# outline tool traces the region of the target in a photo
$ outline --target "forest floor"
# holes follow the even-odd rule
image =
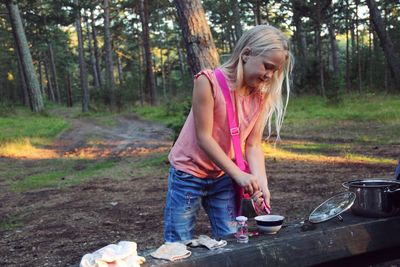
[[[47,146],[46,151],[56,151],[56,157],[33,159],[27,158],[0,158],[0,266],[68,266],[78,263],[83,255],[94,251],[108,244],[123,240],[136,241],[140,250],[158,247],[163,243],[163,209],[167,186],[168,163],[166,157],[171,145],[171,131],[161,124],[141,120],[134,116],[115,115],[110,122],[105,124],[89,117],[74,118],[66,116],[72,127],[61,134],[54,143]],[[273,213],[284,215],[287,223],[306,219],[311,210],[331,196],[344,190],[341,186],[342,182],[358,178],[379,177],[392,178],[395,166],[395,159],[399,157],[400,143],[383,144],[365,143],[356,143],[351,140],[327,138],[328,132],[323,135],[317,133],[300,136],[283,136],[283,141],[276,146],[287,151],[286,156],[275,156],[273,149],[268,153],[266,163],[272,197],[271,201]],[[102,161],[112,161],[111,167],[95,173],[95,177],[64,185],[73,176],[63,175],[57,177],[59,183],[54,186],[25,190],[12,190],[12,185],[27,176],[46,171],[53,166],[69,160],[75,173],[84,172],[90,164]],[[210,229],[205,212],[201,210],[194,234],[210,234]],[[345,146],[345,153],[368,156],[368,158],[388,158],[393,160],[388,163],[359,160],[355,157],[343,156],[343,149],[331,149]],[[300,149],[308,144],[317,144],[322,142],[329,145],[318,148],[318,155]],[[5,179],[3,175],[6,168],[14,168],[14,174]],[[373,128],[367,127],[357,127],[361,136]],[[88,157],[87,161],[77,160]]]

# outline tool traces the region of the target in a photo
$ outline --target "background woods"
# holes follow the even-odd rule
[[[226,60],[235,43],[244,31],[257,24],[271,24],[281,29],[290,39],[295,62],[292,92],[285,118],[281,141],[276,142],[274,133],[264,139],[262,145],[271,193],[271,204],[274,213],[284,215],[288,223],[304,221],[315,207],[343,189],[341,183],[354,179],[375,178],[392,178],[399,159],[400,143],[400,61],[400,2],[385,0],[213,0],[0,0],[0,266],[75,266],[85,254],[121,240],[137,241],[139,251],[159,247],[163,242],[163,212],[168,181],[168,153],[190,109],[193,75],[202,68],[212,68]],[[194,233],[211,235],[208,218],[202,209]]]
[[[400,63],[399,50],[400,36],[399,3],[395,1],[354,0],[322,1],[283,0],[277,1],[232,0],[218,1],[197,1],[109,0],[96,1],[78,0],[49,0],[19,1],[3,0],[0,9],[0,92],[1,102],[6,105],[22,104],[28,106],[34,111],[42,111],[45,103],[52,102],[70,106],[80,103],[84,112],[91,108],[108,107],[113,110],[128,105],[156,104],[175,98],[183,98],[191,95],[191,77],[202,68],[215,66],[226,58],[243,31],[253,25],[264,23],[275,25],[285,31],[291,39],[293,51],[297,62],[295,66],[294,91],[298,94],[317,94],[334,100],[344,93],[388,92],[399,93]]]

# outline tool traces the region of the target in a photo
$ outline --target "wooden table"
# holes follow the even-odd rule
[[[138,254],[144,256],[147,262],[141,266],[213,266],[217,267],[228,266],[243,266],[247,267],[260,266],[311,266],[315,265],[326,266],[391,266],[384,264],[396,262],[400,264],[400,216],[388,218],[377,219],[365,218],[353,216],[349,211],[343,214],[343,223],[336,218],[329,221],[311,226],[307,224],[297,223],[286,225],[276,234],[272,235],[261,234],[260,236],[251,237],[248,244],[238,244],[233,236],[225,237],[229,244],[223,248],[212,251],[202,248],[191,248],[192,254],[189,258],[174,262],[153,259],[149,254],[154,250],[143,251]]]

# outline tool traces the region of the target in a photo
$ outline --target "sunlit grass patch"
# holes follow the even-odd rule
[[[80,111],[73,114],[73,118],[89,118],[97,123],[97,124],[109,127],[112,127],[118,125],[118,121],[116,120],[117,114],[116,114],[109,112],[103,111],[105,112],[94,112],[92,111],[83,113]]]
[[[182,119],[180,115],[176,114],[170,114],[167,112],[167,108],[164,106],[144,106],[134,110],[135,114],[136,113],[142,118],[162,123],[166,125],[171,124],[173,124]]]
[[[396,95],[377,95],[368,94],[364,95],[344,95],[341,103],[337,105],[330,105],[327,100],[321,97],[313,96],[292,97],[289,103],[288,108],[281,133],[281,137],[312,138],[318,137],[321,140],[338,141],[336,140],[364,143],[389,144],[399,142],[398,133],[400,130],[400,96]]]
[[[24,138],[5,143],[0,145],[0,157],[6,157],[18,159],[24,158],[31,159],[46,159],[57,158],[58,154],[54,150],[50,149],[42,148],[40,146],[51,144],[51,142],[49,139],[41,138],[34,138],[32,139],[28,138]]]
[[[345,163],[355,163],[378,164],[382,164],[395,165],[397,161],[393,159],[385,158],[370,157],[366,156],[348,153],[341,154],[337,156],[326,156],[322,154],[312,153],[308,153],[294,152],[276,147],[275,146],[265,143],[261,146],[263,146],[263,150],[267,158],[287,160],[322,162]]]
[[[396,121],[400,121],[400,115],[399,111],[400,103],[400,96],[396,95],[387,96],[381,95],[368,94],[364,95],[345,95],[341,104],[332,106],[324,97],[310,96],[294,97],[290,100],[287,113],[287,121],[300,121],[312,119],[326,119],[330,121],[347,121],[375,121],[384,122],[396,120]]]
[[[56,152],[52,150],[43,148],[53,142],[51,140],[70,125],[62,118],[49,115],[45,113],[41,114],[34,114],[27,110],[21,108],[16,110],[16,112],[5,117],[0,117],[0,156],[4,157],[21,158],[36,159],[53,158],[57,157]]]
[[[22,192],[42,188],[60,188],[80,183],[94,177],[99,173],[106,169],[111,168],[115,165],[115,162],[111,160],[95,162],[83,161],[73,161],[59,160],[53,162],[54,166],[49,171],[48,169],[36,174],[27,176],[15,181],[10,181],[10,186],[13,191]]]
[[[344,154],[351,149],[351,145],[346,143],[332,143],[314,142],[310,141],[290,140],[288,141],[284,140],[279,142],[275,146],[279,149],[284,150],[290,152],[301,154],[315,154],[319,155],[320,154],[325,155],[340,154],[340,153]]]
[[[343,157],[351,161],[368,163],[373,164],[389,164],[387,165],[396,164],[397,162],[397,160],[385,158],[380,158],[372,157],[361,155],[349,153],[346,153]]]
[[[68,123],[62,118],[42,115],[33,114],[28,112],[24,110],[21,110],[15,115],[0,118],[0,145],[5,143],[17,141],[22,140],[26,138],[52,138],[68,127]]]

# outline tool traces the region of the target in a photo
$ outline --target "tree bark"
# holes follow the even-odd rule
[[[67,107],[72,107],[73,105],[72,97],[71,82],[70,74],[67,71],[67,74],[65,78],[66,79],[65,84],[66,82],[66,93]]]
[[[111,45],[110,26],[110,11],[109,0],[104,0],[103,5],[104,3],[104,36],[105,56],[106,78],[106,91],[108,92],[110,99],[111,108],[114,109],[116,105],[115,92],[115,85],[113,73],[113,66],[112,49]]]
[[[156,87],[155,82],[155,78],[153,70],[152,61],[151,47],[150,43],[149,26],[149,17],[147,1],[145,0],[140,0],[140,15],[142,26],[142,34],[144,50],[144,60],[146,68],[146,75],[145,77],[148,96],[148,100],[151,105],[155,105],[155,89]]]
[[[253,9],[254,14],[255,18],[255,25],[261,25],[263,23],[262,20],[261,15],[261,11],[260,7],[261,5],[260,0],[255,0],[254,6]]]
[[[83,39],[82,35],[81,20],[81,15],[80,13],[81,9],[79,4],[79,0],[75,0],[75,3],[78,9],[77,12],[76,23],[76,28],[78,39],[78,49],[79,57],[80,79],[80,84],[82,92],[82,112],[88,112],[89,108],[89,97],[88,84],[86,74],[87,76],[86,65],[84,55]]]
[[[43,78],[42,65],[42,61],[39,60],[38,63],[39,79],[40,90],[42,95],[43,96],[45,92],[44,93],[43,82]]]
[[[177,9],[178,20],[182,31],[186,46],[188,63],[193,75],[194,75],[204,68],[215,68],[219,63],[219,58],[206,17],[200,0],[196,0],[192,1],[188,0],[173,0]]]
[[[16,52],[18,60],[18,66],[20,83],[23,95],[23,104],[28,107],[31,107],[30,99],[29,98],[29,94],[27,86],[21,59],[21,56],[17,47]],[[39,66],[40,68],[40,63]],[[42,90],[41,91],[42,93]]]
[[[88,47],[90,54],[91,65],[92,69],[93,79],[94,86],[96,91],[99,91],[100,89],[99,77],[98,74],[96,66],[96,60],[94,50],[92,44],[92,40],[90,28],[89,24],[89,20],[86,16],[85,18],[86,28],[87,31]]]
[[[97,33],[95,25],[94,15],[93,13],[93,9],[91,9],[90,14],[91,24],[92,28],[93,40],[93,45],[96,68],[96,71],[98,75],[98,80],[99,88],[101,88],[102,84],[101,76],[100,59],[101,57],[99,51],[97,37]]]
[[[5,1],[9,14],[11,23],[16,39],[16,43],[21,54],[21,62],[22,64],[30,99],[31,107],[32,111],[38,112],[44,109],[43,99],[41,94],[38,80],[36,76],[31,54],[29,48],[27,40],[25,34],[18,6],[10,0]]]
[[[22,101],[24,105],[31,108],[32,110],[32,104],[30,100],[29,91],[27,87],[26,81],[26,77],[23,66],[21,58],[22,56],[18,45],[16,41],[17,40],[17,36],[14,30],[12,30],[13,35],[14,39],[16,55],[18,60],[18,66],[20,83],[23,97],[23,101]]]
[[[307,74],[309,68],[308,63],[308,57],[307,48],[306,37],[304,33],[303,26],[301,19],[302,16],[304,16],[299,8],[298,3],[299,2],[294,2],[293,5],[293,22],[295,27],[294,38],[297,50],[296,52],[298,62],[301,62],[301,67],[296,68],[298,73],[299,73],[300,80],[299,81],[301,85],[305,82]]]
[[[369,8],[370,14],[374,28],[377,33],[387,61],[390,71],[397,85],[400,85],[400,61],[396,51],[393,46],[393,43],[385,28],[384,23],[374,0],[365,0]],[[399,88],[399,86],[396,87]]]
[[[349,0],[346,0],[346,68],[345,72],[346,72],[345,76],[346,82],[346,92],[349,93],[350,91],[350,72],[349,74],[350,68],[350,62],[349,39],[349,28],[350,30],[349,23],[350,23],[349,16]]]
[[[316,6],[315,31],[316,45],[317,61],[320,79],[320,94],[325,97],[325,91],[324,72],[323,66],[322,49],[321,31],[322,15],[322,9],[321,4],[318,0]]]
[[[231,0],[231,4],[233,11],[234,26],[235,30],[235,35],[237,41],[241,36],[242,34],[242,29],[240,17],[240,9],[239,5],[238,0]]]
[[[122,67],[121,57],[117,55],[117,63],[118,73],[119,85],[122,86],[124,82],[123,76],[123,72]]]
[[[355,23],[355,27],[356,45],[357,63],[357,70],[358,86],[358,90],[361,95],[362,89],[362,85],[361,68],[361,64],[360,47],[359,43],[360,43],[359,37],[358,22],[359,22],[358,17],[358,11],[359,1],[356,0],[355,5],[356,3],[356,10],[355,15],[356,13]]]
[[[184,64],[183,55],[181,47],[181,43],[179,38],[177,34],[176,37],[176,45],[178,52],[179,65],[180,69],[181,79],[183,79],[185,75],[185,68]],[[175,87],[172,91],[174,96],[176,96],[176,92]]]
[[[55,94],[56,102],[60,104],[61,102],[61,97],[57,79],[56,65],[55,64],[54,53],[53,48],[51,42],[48,42],[48,47],[49,57],[51,69],[51,75],[53,79],[54,89]]]
[[[333,21],[330,21],[329,26],[329,32],[331,47],[332,64],[333,68],[333,73],[336,78],[339,76],[339,71],[338,54],[338,50],[336,38],[335,27]]]
[[[55,102],[56,101],[54,92],[53,85],[50,75],[49,66],[47,59],[45,59],[44,62],[45,69],[45,73],[47,84],[47,89],[48,99],[53,102]]]

